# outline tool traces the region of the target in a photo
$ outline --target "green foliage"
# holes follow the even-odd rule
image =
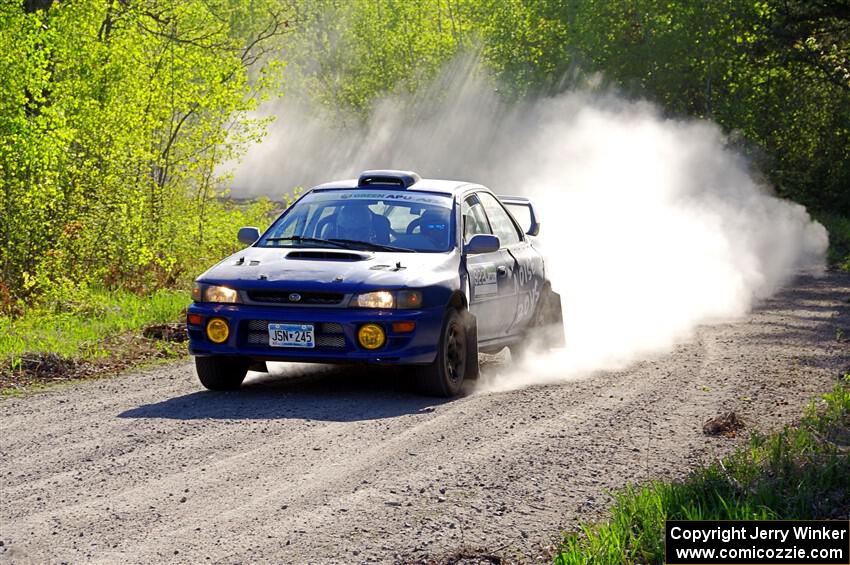
[[[713,2],[670,2],[659,0],[435,0],[358,0],[342,3],[327,0],[301,3],[297,38],[292,45],[292,62],[307,76],[308,90],[340,117],[351,110],[364,115],[381,96],[400,90],[412,91],[435,74],[444,63],[466,49],[480,49],[485,65],[492,70],[503,93],[517,97],[538,93],[550,94],[600,73],[606,83],[627,94],[656,101],[671,115],[713,119],[724,127],[740,150],[753,159],[779,194],[818,210],[846,215],[850,213],[850,24],[846,10],[837,4],[778,1],[724,0]]]
[[[748,449],[742,449],[721,461],[694,472],[682,482],[654,482],[644,486],[631,486],[616,495],[609,522],[593,526],[583,525],[579,533],[567,534],[555,562],[561,564],[581,564],[662,563],[664,556],[664,520],[826,519],[847,511],[847,494],[850,490],[850,450],[850,374],[831,391],[808,406],[800,424],[769,436],[753,435]]]
[[[737,138],[741,149],[756,161],[781,196],[789,197],[815,209],[850,214],[850,27],[846,10],[820,3],[737,0],[695,3],[674,3],[658,0],[605,1],[601,0],[564,0],[560,2],[509,2],[506,9],[493,9],[482,26],[489,63],[515,91],[559,87],[558,79],[579,67],[586,73],[601,72],[609,82],[628,94],[657,100],[670,114],[710,118],[718,122]]]
[[[250,112],[270,94],[281,93],[284,58],[296,69],[304,90],[343,122],[353,113],[364,117],[381,97],[398,91],[415,92],[461,52],[479,52],[505,96],[551,94],[600,73],[605,82],[628,94],[658,101],[670,114],[716,119],[730,134],[730,140],[754,160],[780,194],[814,208],[830,227],[832,262],[850,270],[847,218],[850,212],[850,36],[846,10],[824,2],[728,0],[697,3],[672,3],[659,0],[310,0],[227,0],[62,2],[10,0],[0,4],[0,311],[19,312],[28,304],[43,303],[55,308],[82,288],[131,289],[140,293],[181,285],[234,246],[231,233],[242,223],[263,224],[273,205],[237,206],[222,203],[222,164],[235,161],[247,143],[262,137],[265,123]]]
[[[471,3],[470,9],[482,42],[485,59],[500,79],[514,95],[522,95],[534,90],[555,89],[571,60],[570,48],[571,20],[563,17],[567,6],[564,2],[554,2],[547,0],[490,0],[480,3]]]
[[[431,79],[464,46],[471,22],[462,15],[462,3],[455,0],[425,0],[414,2],[402,0],[352,0],[345,2],[329,0],[299,2],[297,10],[298,27],[296,40],[288,46],[290,64],[298,68],[314,101],[324,104],[334,116],[343,117],[351,112],[366,114],[379,96],[398,90],[415,93],[417,87]]]
[[[225,209],[215,202],[218,164],[238,156],[240,146],[262,134],[262,124],[246,115],[278,81],[279,64],[264,56],[266,44],[288,28],[287,15],[275,0],[192,0],[184,2],[43,2],[50,7],[28,13],[20,1],[0,4],[0,168],[2,228],[0,295],[8,311],[23,301],[70,297],[80,287],[131,288],[141,291],[172,286],[188,273],[186,259],[201,255],[208,259],[223,240],[222,228],[238,218],[224,218]]]

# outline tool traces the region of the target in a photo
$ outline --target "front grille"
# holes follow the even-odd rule
[[[338,348],[345,348],[345,340],[344,336],[340,335],[316,335],[316,343],[317,347]]]
[[[314,323],[316,348],[341,349],[345,347],[345,340],[343,326],[339,323],[331,322]],[[262,346],[269,347],[268,326],[270,322],[267,320],[248,320],[242,322],[242,332],[240,332],[241,338],[245,345]],[[276,350],[280,348],[272,348]]]
[[[273,291],[275,290],[249,290],[247,293],[250,300],[254,302],[272,304],[303,305],[335,305],[340,304],[343,300],[345,295],[343,293],[321,292]]]

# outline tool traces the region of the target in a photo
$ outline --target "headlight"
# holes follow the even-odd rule
[[[421,307],[422,303],[422,293],[419,291],[404,290],[395,292],[387,291],[379,291],[355,295],[350,304],[352,307],[389,309],[393,308],[406,309],[412,309]]]
[[[392,293],[387,291],[378,291],[355,296],[354,305],[365,308],[393,308],[395,303],[394,297]]]
[[[225,286],[211,285],[207,285],[195,283],[192,294],[193,300],[197,302],[230,303],[236,303],[240,302],[238,291],[234,289]]]

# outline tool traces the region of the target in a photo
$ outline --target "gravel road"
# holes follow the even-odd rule
[[[190,363],[183,362],[0,401],[0,485],[0,563],[197,563],[413,561],[450,555],[462,548],[481,548],[509,559],[536,560],[579,520],[600,518],[610,501],[605,491],[650,478],[682,476],[688,469],[725,453],[744,438],[706,437],[702,432],[703,421],[731,409],[744,418],[748,429],[770,430],[799,416],[805,400],[830,388],[841,370],[850,366],[850,275],[833,273],[821,278],[804,277],[740,321],[701,328],[693,340],[668,355],[582,380],[499,393],[476,393],[448,402],[414,396],[391,373],[312,366],[288,367],[283,375],[253,375],[239,393],[202,392]],[[507,362],[507,355],[489,360],[485,373]]]

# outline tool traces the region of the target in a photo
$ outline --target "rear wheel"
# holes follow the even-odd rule
[[[552,290],[548,280],[544,285],[533,316],[528,328],[523,334],[521,340],[509,346],[512,360],[521,360],[528,357],[534,351],[545,351],[564,346],[564,330],[560,296]]]
[[[457,395],[460,391],[467,371],[468,357],[468,348],[467,337],[469,332],[458,310],[451,309],[447,313],[443,326],[437,355],[433,363],[417,369],[417,388],[421,393],[431,396],[451,397]]]
[[[213,357],[200,357],[195,357],[196,372],[201,383],[205,388],[215,391],[234,390],[240,387],[246,375],[248,368],[248,364],[245,360],[237,358],[212,356]]]

